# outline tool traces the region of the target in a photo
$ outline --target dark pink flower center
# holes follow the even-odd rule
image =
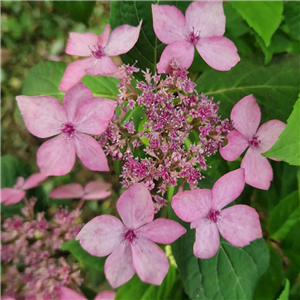
[[[76,131],[74,125],[71,123],[70,122],[66,123],[62,124],[62,125],[61,129],[60,129],[63,134],[64,134],[69,138],[73,137],[73,134],[77,132]]]
[[[90,47],[91,53],[96,59],[99,59],[103,57],[104,55],[105,57],[104,47],[100,46],[102,45],[97,44],[97,46],[94,46],[94,50],[93,51]]]
[[[211,222],[217,223],[220,219],[221,215],[219,210],[215,210],[213,208],[210,212],[208,217]]]
[[[200,39],[200,31],[196,31],[196,33],[193,27],[193,31],[189,33],[188,40],[190,42],[194,45],[196,45]]]
[[[130,229],[128,229],[124,234],[123,239],[125,241],[129,241],[132,245],[133,243],[133,245],[137,243],[138,237],[135,231]]]
[[[249,138],[249,146],[252,147],[258,147],[261,142],[258,138],[259,137],[254,135],[250,140]]]

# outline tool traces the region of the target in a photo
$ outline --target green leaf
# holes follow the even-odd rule
[[[279,300],[289,300],[289,294],[290,288],[290,284],[288,279],[286,279],[286,283],[284,289],[280,295],[278,299]]]
[[[86,84],[88,88],[90,88],[93,93],[94,97],[99,97],[116,100],[116,98],[119,92],[117,86],[119,84],[119,80],[115,78],[111,77],[97,76],[93,76],[85,75],[81,81],[82,81]]]
[[[298,221],[300,217],[299,210],[299,191],[294,191],[294,192],[282,200],[280,202],[275,208],[272,212],[269,219],[269,234],[272,239],[283,239],[287,234],[290,230],[293,225]]]
[[[231,5],[238,11],[251,28],[253,28],[264,41],[265,45],[269,47],[271,40],[272,36],[278,28],[282,20],[283,6],[283,1],[230,1]]]
[[[64,92],[59,90],[59,86],[65,70],[66,66],[63,62],[54,62],[46,62],[40,63],[32,68],[29,72],[27,76],[24,81],[22,91],[22,95],[32,96],[37,95],[46,95],[55,97],[62,100]]]
[[[233,299],[238,300],[252,299],[253,297],[257,282],[268,266],[269,262],[269,253],[264,240],[260,239],[253,241],[250,245],[243,248],[234,247],[226,241],[221,238],[220,248],[216,255],[210,259],[199,259],[193,255],[193,244],[195,240],[195,230],[189,229],[189,224],[182,222],[170,209],[170,217],[174,220],[180,223],[187,229],[187,233],[172,244],[172,249],[186,293],[189,295],[190,299],[221,300]]]
[[[54,7],[61,11],[65,12],[68,15],[75,21],[82,22],[86,24],[88,23],[89,18],[91,15],[93,11],[95,5],[95,1],[53,1],[54,5]]]
[[[104,270],[104,265],[106,257],[100,257],[92,256],[81,247],[79,241],[78,241],[74,239],[67,242],[61,244],[61,248],[70,252],[76,259],[76,260],[80,262],[88,268],[92,268],[98,270],[96,271],[103,272]]]
[[[292,111],[292,106],[299,93],[300,79],[298,72],[300,65],[299,56],[295,55],[282,55],[273,59],[272,64],[265,66],[262,57],[257,56],[251,59],[244,59],[240,62],[233,69],[228,72],[219,72],[215,70],[205,71],[196,82],[198,93],[204,92],[206,96],[211,96],[215,97],[215,101],[221,101],[219,112],[224,118],[229,116],[234,105],[242,98],[252,93],[260,105],[262,113],[262,123],[271,119],[278,119],[285,122]]]
[[[287,26],[289,35],[294,39],[300,41],[300,6],[298,2],[299,1],[287,1],[285,2],[284,11],[285,18],[284,22]]]
[[[291,165],[295,165],[300,166],[300,95],[294,106],[293,111],[287,121],[287,125],[279,137],[278,141],[273,145],[274,146],[262,155],[268,157],[277,158],[286,162]]]

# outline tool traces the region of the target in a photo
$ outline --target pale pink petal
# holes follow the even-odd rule
[[[80,33],[70,32],[69,34],[69,38],[67,42],[67,46],[66,47],[65,52],[70,55],[83,56],[90,56],[91,54],[91,49],[93,49],[95,45],[96,46],[97,46],[98,38],[96,34],[88,33]]]
[[[221,235],[229,242],[234,246],[239,247],[243,247],[247,245],[252,241],[258,238],[262,238],[262,232],[258,214],[253,208],[246,205],[235,205],[221,211],[221,219],[217,225]]]
[[[85,192],[84,199],[86,200],[103,199],[109,196],[110,196],[111,192],[107,190],[111,188],[112,184],[106,182],[98,181],[91,181],[93,182],[89,182],[84,188],[84,194]]]
[[[233,42],[225,37],[213,37],[211,38],[200,38],[200,41],[195,45],[200,55],[207,64],[211,67],[217,70],[222,71],[228,71],[237,64],[241,60],[237,52],[237,49]]]
[[[183,14],[179,9],[174,6],[168,5],[158,5],[152,4],[153,28],[155,33],[159,40],[165,44],[169,44],[178,41],[186,41],[188,34],[186,28],[186,24],[185,18]]]
[[[182,41],[178,42],[175,42],[167,46],[164,50],[157,65],[158,71],[158,73],[170,73],[172,69],[171,70],[170,64],[174,59],[176,60],[181,68],[185,68],[188,69],[191,65],[193,61],[194,55],[194,47],[191,43]]]
[[[77,118],[74,124],[77,131],[94,135],[99,135],[103,133],[107,128],[114,114],[117,105],[116,101],[106,99],[98,97],[99,98],[92,98],[82,102],[78,109]]]
[[[165,253],[161,248],[151,241],[140,236],[137,244],[131,246],[133,259],[133,263],[136,271],[140,279],[145,282],[150,284],[159,285],[161,284],[168,271],[169,267],[169,263]]]
[[[261,111],[255,99],[252,94],[247,96],[246,96],[236,103],[233,108],[231,112],[231,119],[236,130],[242,134],[249,139],[250,139],[255,135],[261,119]]]
[[[100,35],[98,38],[98,43],[103,47],[105,47],[107,44],[109,38],[110,30],[110,26],[111,25],[107,24],[104,30]]]
[[[9,296],[1,296],[1,300],[16,300],[16,299]]]
[[[50,195],[50,198],[61,199],[79,199],[83,197],[84,193],[83,187],[80,184],[76,183],[72,183],[57,188],[51,191]]]
[[[96,300],[114,300],[116,295],[116,292],[110,291],[103,291],[96,295],[97,296],[93,299]]]
[[[60,290],[60,296],[59,300],[88,300],[83,295],[79,294],[76,292],[66,287],[62,286]]]
[[[197,221],[191,224],[191,228],[196,228],[196,239],[193,247],[193,251],[196,257],[203,259],[207,259],[213,257],[217,252],[219,248],[220,241],[219,232],[216,224],[205,218],[202,219]]]
[[[104,51],[107,56],[115,56],[120,55],[126,53],[133,48],[137,41],[138,40],[142,21],[140,21],[139,25],[136,27],[128,25],[122,25],[116,28],[112,31],[107,44],[104,50]]]
[[[228,143],[227,145],[219,150],[222,157],[223,158],[228,161],[233,161],[237,159],[245,150],[249,145],[248,140],[247,138],[237,131],[233,130],[235,131],[232,131],[227,135]]]
[[[74,144],[76,151],[77,156],[79,157],[84,166],[91,170],[96,171],[109,171],[109,169],[106,155],[100,145],[95,139],[90,136],[79,133],[74,134]]]
[[[26,179],[24,185],[23,184],[23,189],[25,190],[33,188],[37,186],[47,178],[48,177],[41,173],[37,173],[33,174]]]
[[[257,133],[258,138],[261,142],[258,147],[259,152],[261,153],[265,152],[271,148],[277,141],[280,134],[281,134],[284,129],[286,125],[284,122],[277,120],[271,120],[261,125],[258,130]]]
[[[132,256],[132,252],[130,244],[126,243],[121,243],[110,255],[106,260],[104,270],[107,279],[113,288],[116,288],[120,286],[131,279],[136,272],[134,268]]]
[[[109,215],[101,215],[94,218],[85,225],[81,230],[76,237],[76,240],[79,240],[82,248],[92,255],[101,257],[110,254],[121,243],[124,233],[126,229],[122,223],[119,219],[113,216]]]
[[[12,187],[15,189],[23,189],[24,183],[25,183],[25,179],[22,177],[17,177],[16,184]]]
[[[137,229],[137,233],[141,236],[150,240],[156,243],[167,244],[173,243],[176,240],[186,232],[186,229],[177,222],[167,219],[163,218],[159,218]]]
[[[270,186],[270,183],[273,179],[273,171],[271,166],[268,160],[259,153],[261,152],[253,148],[249,148],[244,157],[241,163],[241,168],[245,168],[245,181],[247,184],[259,189],[268,190]]]
[[[118,212],[124,223],[127,228],[132,229],[136,229],[143,225],[152,221],[154,217],[154,208],[151,195],[145,185],[141,183],[136,183],[130,187],[121,195],[116,204]]]
[[[78,107],[79,107],[82,102],[88,99],[93,98],[93,95],[91,91],[83,82],[79,82],[67,91],[65,95],[63,100],[67,115],[68,121],[73,123],[77,116]]]
[[[49,140],[42,144],[38,150],[37,155],[37,163],[39,167],[41,172],[47,176],[53,175],[54,176],[61,176],[69,173],[74,165],[76,156],[74,147],[72,141],[62,135],[53,138]]]
[[[66,111],[58,99],[50,96],[17,96],[16,98],[20,110],[27,128],[32,134],[40,138],[45,138],[61,133],[60,130],[61,125],[67,121]]]
[[[102,58],[94,60],[94,61],[95,62],[85,69],[86,74],[93,76],[101,75],[104,76],[111,76],[115,74],[117,75],[119,70],[118,68],[112,60],[107,56],[102,57]]]
[[[94,57],[90,58],[80,60],[70,63],[67,67],[65,71],[62,79],[60,83],[59,89],[63,91],[66,91],[76,84],[80,79],[86,75],[86,69],[92,66],[95,62],[96,61]]]
[[[1,189],[1,203],[3,203],[5,205],[11,205],[17,203],[23,199],[25,195],[25,191],[17,189],[9,188],[5,188]]]
[[[213,205],[212,203],[213,208],[219,210],[233,201],[239,197],[243,190],[245,185],[245,170],[241,168],[230,172],[224,175],[216,181],[212,189],[213,201]]]
[[[213,37],[222,36],[225,32],[225,17],[223,9],[223,5],[222,1],[196,1],[191,3],[187,9],[185,15],[187,27],[188,31],[191,32],[200,33],[200,38]]]
[[[196,189],[181,192],[177,193],[172,199],[171,205],[174,211],[179,218],[186,222],[191,222],[202,218],[208,215],[211,208],[212,202],[212,195],[211,190],[195,188]]]

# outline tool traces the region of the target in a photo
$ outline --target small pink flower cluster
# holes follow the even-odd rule
[[[18,299],[59,299],[60,287],[70,285],[70,283],[81,284],[80,271],[77,263],[67,261],[65,254],[60,247],[61,243],[65,242],[75,237],[80,230],[81,226],[77,224],[77,220],[80,215],[78,210],[72,211],[60,208],[51,214],[51,219],[48,221],[45,217],[44,213],[39,213],[34,217],[33,209],[35,204],[35,199],[32,198],[27,201],[27,206],[22,209],[24,216],[14,216],[5,220],[2,226],[2,237],[1,260],[4,267],[2,276],[5,282],[4,289],[5,295]]]

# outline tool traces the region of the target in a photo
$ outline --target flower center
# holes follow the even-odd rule
[[[194,45],[196,45],[200,39],[200,31],[196,31],[196,33],[194,28],[193,26],[193,31],[189,33],[188,37],[188,41],[192,43]]]
[[[90,48],[91,52],[92,55],[97,59],[99,59],[103,57],[104,55],[105,57],[104,47],[100,46],[102,45],[97,44],[97,46],[94,46],[94,50]]]
[[[77,132],[76,131],[74,125],[71,123],[70,122],[66,123],[62,124],[62,125],[61,129],[60,129],[62,133],[66,135],[69,139],[74,136],[72,135]]]
[[[137,243],[138,237],[135,231],[130,229],[128,229],[124,234],[123,239],[124,241],[128,241],[133,245]]]
[[[249,138],[249,146],[252,147],[258,147],[261,142],[258,138],[259,137],[254,135],[250,140]]]
[[[215,210],[213,208],[210,212],[208,217],[210,221],[216,223],[221,219],[221,215],[219,210]]]

